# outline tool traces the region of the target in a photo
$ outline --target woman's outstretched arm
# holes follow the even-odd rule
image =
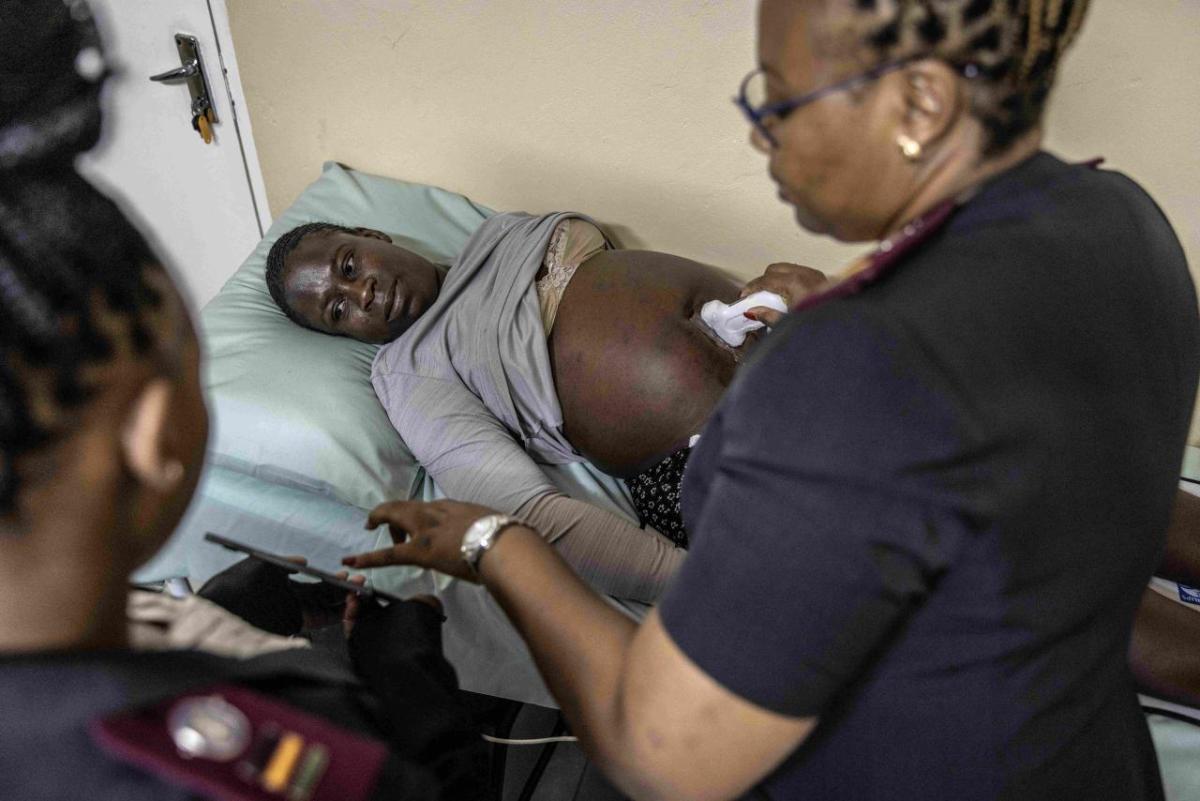
[[[1158,576],[1191,586],[1200,586],[1200,496],[1178,489],[1168,529],[1166,547],[1159,567],[1155,572]]]
[[[515,515],[539,532],[552,532],[546,538],[575,572],[591,586],[613,597],[633,600],[648,604],[657,601],[682,563],[686,553],[652,528],[640,529],[614,514],[556,492],[548,492],[519,507]]]
[[[607,595],[647,603],[655,602],[686,555],[653,529],[642,529],[617,514],[569,497],[559,490],[480,399],[456,382],[428,379],[420,383],[411,382],[403,398],[380,395],[391,420],[416,457],[443,493],[516,516],[532,525],[590,585]]]

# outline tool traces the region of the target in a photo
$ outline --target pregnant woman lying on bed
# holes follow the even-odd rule
[[[592,220],[569,212],[538,216],[510,212],[485,220],[449,269],[397,246],[382,232],[315,222],[281,236],[268,257],[267,282],[274,300],[295,323],[319,331],[384,345],[374,360],[371,382],[399,434],[442,491],[450,497],[498,508],[532,522],[582,574],[611,595],[647,601],[655,599],[681,560],[687,543],[678,511],[679,486],[692,435],[698,434],[731,378],[742,353],[717,340],[699,320],[698,311],[707,300],[736,301],[741,286],[711,267],[663,253],[614,249]],[[627,482],[639,517],[663,537],[559,492],[535,462],[558,464],[584,460]],[[814,285],[825,278],[814,269],[804,275]]]

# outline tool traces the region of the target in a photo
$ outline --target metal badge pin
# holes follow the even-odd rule
[[[221,762],[233,761],[247,749],[252,733],[252,727],[246,715],[219,695],[187,698],[173,706],[168,714],[167,727],[180,754],[186,758],[203,758]]]

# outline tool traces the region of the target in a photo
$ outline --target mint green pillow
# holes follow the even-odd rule
[[[311,332],[291,323],[271,300],[264,279],[267,252],[278,237],[297,225],[317,220],[373,228],[389,233],[397,243],[439,263],[449,264],[478,225],[493,213],[462,196],[439,188],[370,175],[328,161],[321,175],[274,222],[256,249],[201,313],[202,336],[207,353],[204,375],[214,424],[209,456],[213,464],[279,484],[310,490],[365,509],[385,500],[411,496],[419,490],[422,471],[394,430],[370,383],[370,368],[377,346]]]
[[[1182,470],[1182,476],[1195,481],[1200,479],[1200,447],[1190,446],[1186,446],[1184,460]]]

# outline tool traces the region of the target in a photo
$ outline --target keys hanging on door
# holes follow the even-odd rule
[[[197,131],[205,144],[210,144],[213,140],[212,122],[215,122],[215,115],[211,107],[209,106],[199,113],[193,113],[192,122],[193,129]]]
[[[200,53],[199,44],[195,37],[183,34],[176,34],[174,38],[182,66],[149,77],[151,81],[167,83],[182,80],[186,80],[191,97],[191,125],[206,145],[212,143],[214,135],[212,126],[218,121],[212,103],[212,97]]]

